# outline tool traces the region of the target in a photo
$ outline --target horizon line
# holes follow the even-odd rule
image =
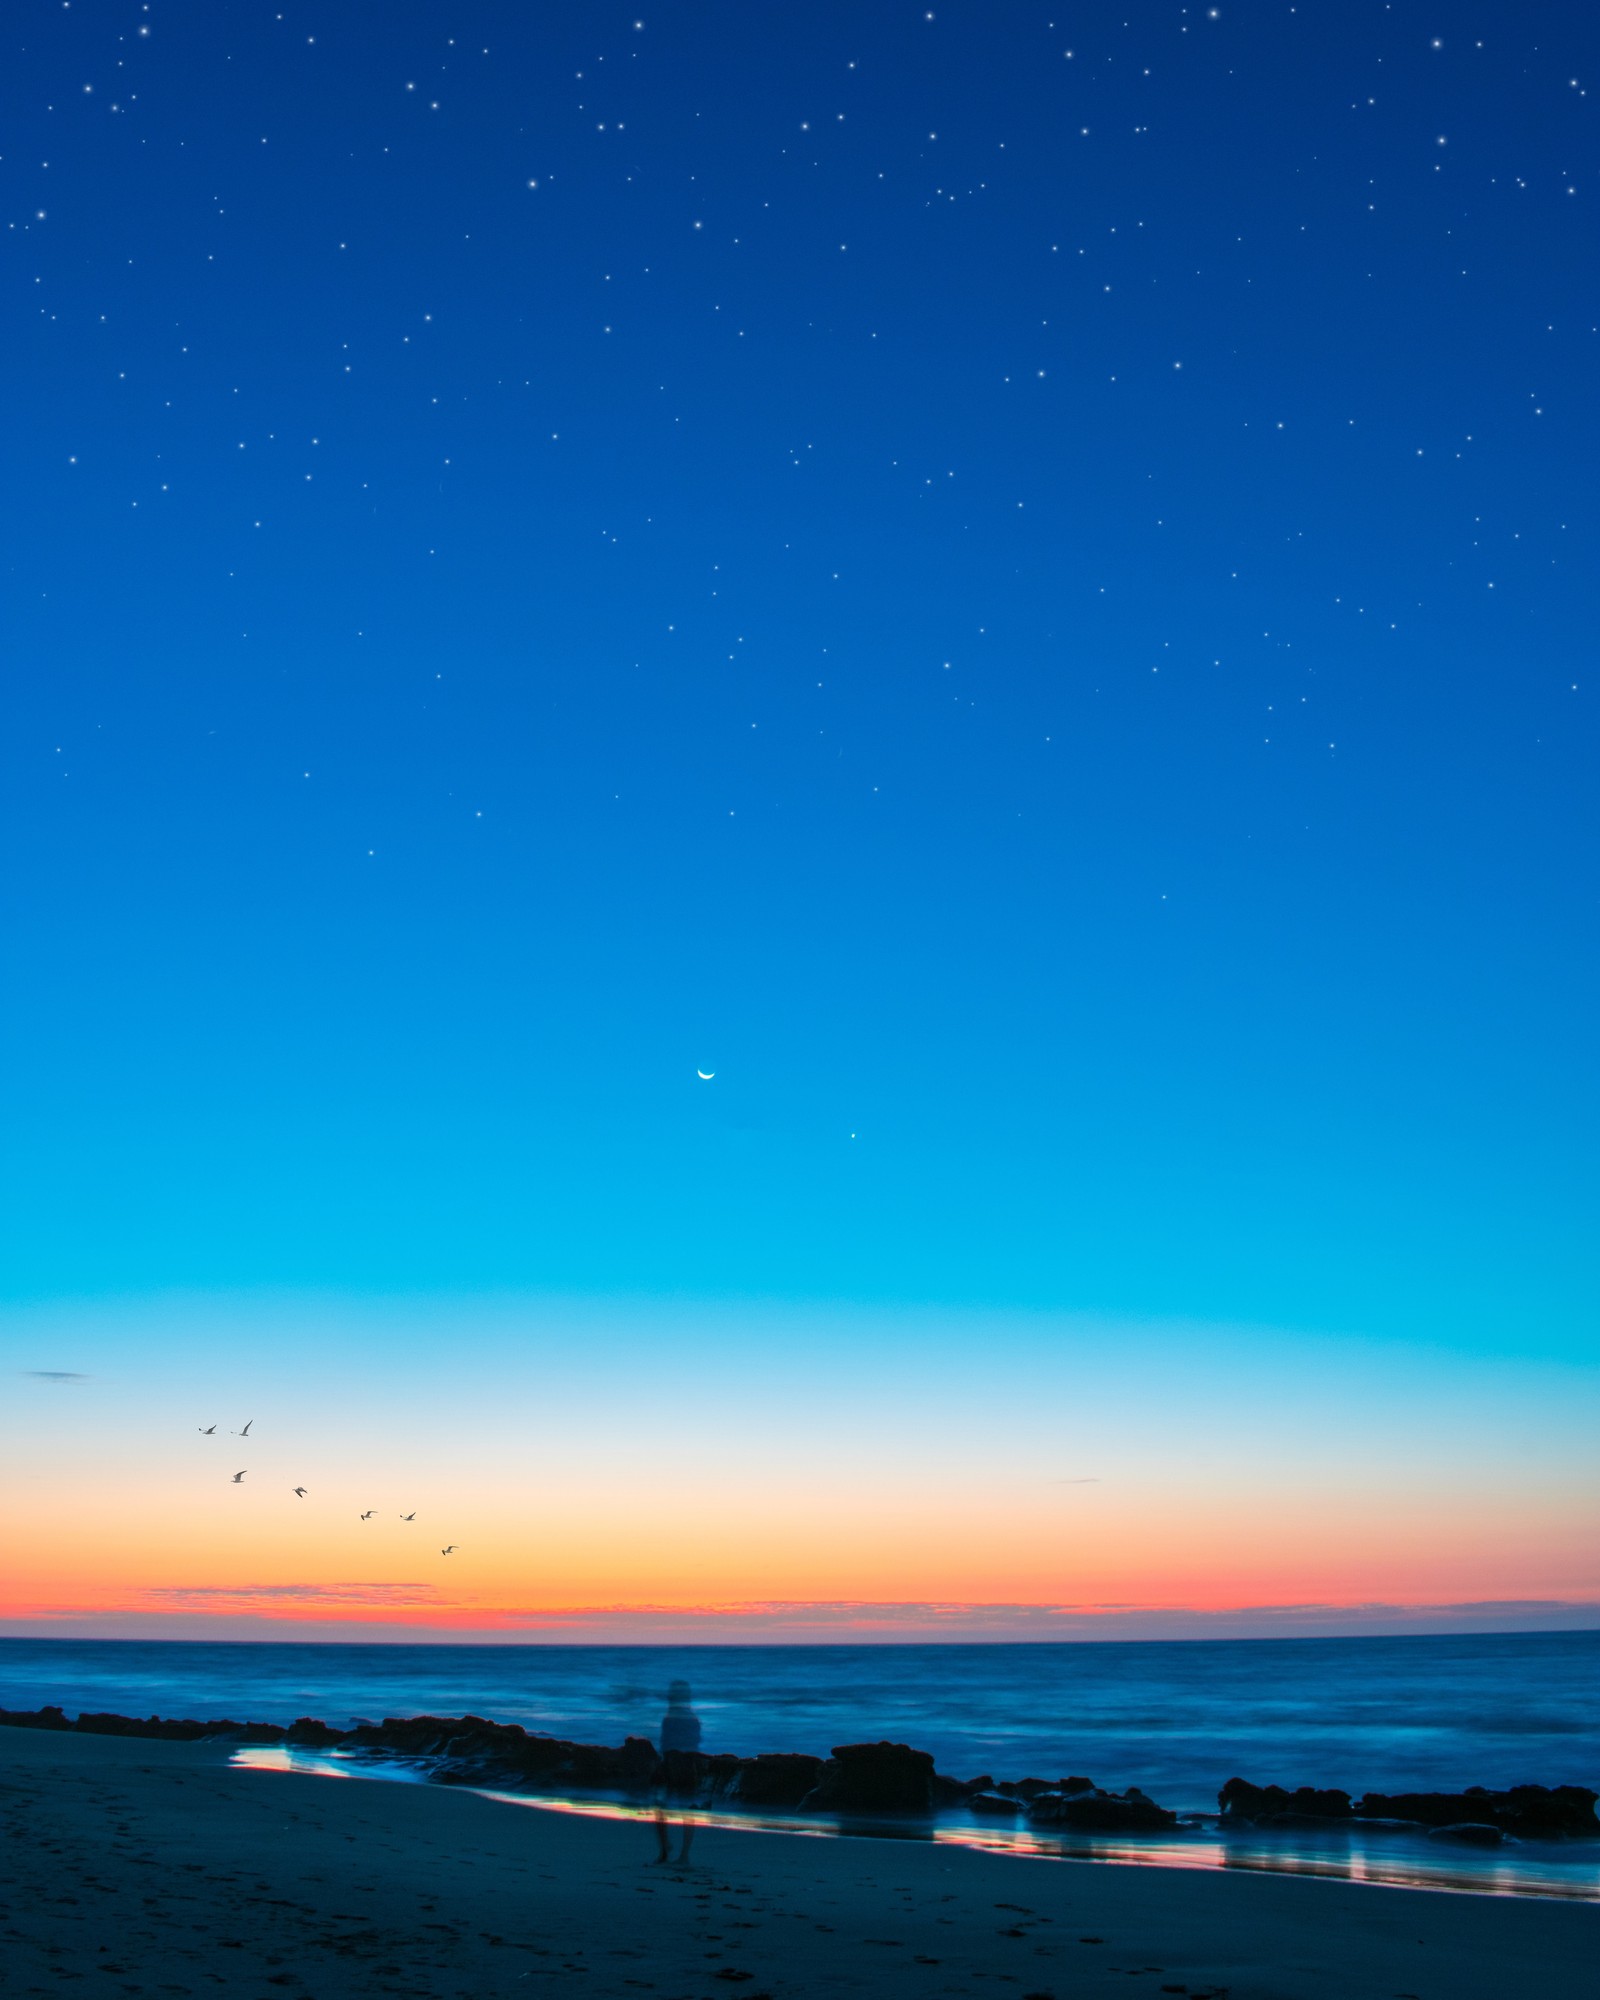
[[[208,1643],[614,1646],[798,1646],[1177,1643],[1392,1637],[1557,1636],[1600,1632],[1600,1601],[1589,1599],[1488,1599],[1429,1604],[1381,1602],[1196,1607],[766,1601],[717,1607],[645,1605],[524,1608],[440,1604],[423,1586],[390,1598],[393,1587],[346,1585],[164,1591],[164,1602],[108,1607],[60,1607],[0,1614],[0,1640]]]

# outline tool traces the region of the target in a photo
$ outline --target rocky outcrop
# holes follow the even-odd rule
[[[1524,1785],[1497,1792],[1475,1787],[1461,1793],[1366,1794],[1355,1810],[1363,1816],[1405,1820],[1440,1829],[1470,1824],[1491,1826],[1516,1838],[1600,1837],[1600,1821],[1595,1812],[1598,1793],[1585,1787]]]
[[[245,1744],[275,1744],[283,1742],[287,1733],[280,1726],[260,1723],[242,1723],[227,1719],[208,1721],[128,1717],[112,1713],[85,1712],[70,1721],[59,1707],[49,1706],[36,1711],[0,1711],[0,1726],[47,1730],[68,1730],[76,1733],[173,1741],[193,1741],[208,1738],[227,1738]]]
[[[813,1790],[802,1802],[806,1810],[855,1813],[930,1813],[935,1807],[934,1763],[930,1754],[884,1740],[875,1744],[836,1745]]]
[[[1108,1793],[1093,1787],[1070,1792],[1055,1790],[1034,1796],[1027,1809],[1032,1825],[1084,1832],[1138,1833],[1160,1831],[1176,1827],[1179,1823],[1177,1814],[1158,1805],[1135,1786],[1120,1794]]]
[[[997,1816],[1005,1814],[1015,1815],[1028,1810],[1038,1801],[1044,1804],[1043,1820],[1057,1815],[1064,1802],[1083,1795],[1107,1798],[1114,1795],[1103,1794],[1091,1779],[1081,1776],[1070,1776],[1053,1782],[1035,1779],[996,1784],[989,1777],[976,1781],[959,1801],[974,1813]],[[1129,1797],[1142,1798],[1136,1787]]]
[[[307,1748],[330,1748],[343,1740],[345,1732],[332,1728],[315,1718],[298,1718],[285,1733],[285,1743],[292,1746]]]
[[[341,1746],[348,1752],[416,1757],[430,1762],[430,1775],[438,1782],[516,1791],[596,1790],[630,1793],[646,1790],[656,1782],[662,1766],[653,1746],[644,1738],[628,1738],[620,1748],[579,1744],[469,1715],[459,1718],[388,1718],[382,1724],[362,1726],[345,1733]]]
[[[741,1762],[729,1795],[744,1805],[781,1809],[795,1809],[817,1788],[825,1768],[822,1758],[809,1755],[782,1753],[762,1755]]]
[[[304,1716],[291,1725],[130,1717],[89,1711],[70,1719],[58,1705],[31,1711],[0,1710],[0,1727],[177,1741],[215,1740],[339,1751],[348,1756],[413,1759],[433,1782],[530,1793],[596,1792],[639,1798],[664,1784],[674,1796],[778,1811],[870,1815],[929,1815],[941,1807],[965,1807],[979,1816],[1026,1816],[1033,1826],[1085,1832],[1162,1832],[1179,1822],[1135,1786],[1120,1794],[1103,1791],[1087,1778],[960,1781],[937,1774],[930,1754],[888,1741],[836,1746],[828,1760],[793,1753],[740,1758],[676,1752],[665,1766],[649,1739],[631,1736],[619,1747],[580,1744],[476,1716],[391,1718],[340,1729]],[[1223,1823],[1283,1828],[1337,1824],[1409,1826],[1446,1840],[1486,1846],[1505,1839],[1600,1838],[1596,1791],[1584,1787],[1523,1785],[1496,1792],[1476,1787],[1460,1793],[1370,1793],[1355,1803],[1344,1791],[1259,1785],[1233,1777],[1219,1793]]]
[[[1225,1824],[1237,1822],[1285,1828],[1335,1822],[1385,1822],[1457,1833],[1464,1841],[1479,1838],[1470,1829],[1489,1828],[1515,1838],[1600,1837],[1600,1822],[1595,1813],[1597,1793],[1584,1787],[1523,1785],[1496,1793],[1477,1786],[1460,1793],[1369,1793],[1354,1803],[1346,1792],[1302,1787],[1292,1792],[1276,1785],[1260,1787],[1234,1777],[1218,1794]]]
[[[1218,1795],[1224,1820],[1264,1824],[1303,1823],[1349,1819],[1353,1810],[1348,1792],[1337,1790],[1321,1790],[1304,1785],[1291,1792],[1275,1784],[1260,1788],[1236,1776],[1227,1782]]]

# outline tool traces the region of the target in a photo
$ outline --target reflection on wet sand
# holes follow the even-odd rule
[[[956,1815],[938,1821],[811,1818],[697,1807],[683,1816],[697,1826],[775,1832],[814,1838],[853,1837],[918,1841],[1024,1856],[1135,1866],[1297,1875],[1385,1886],[1496,1896],[1541,1897],[1600,1902],[1600,1847],[1593,1843],[1528,1843],[1487,1856],[1453,1852],[1444,1857],[1423,1835],[1385,1829],[1322,1833],[1303,1830],[1270,1836],[1250,1828],[1222,1830],[1215,1818],[1199,1815],[1176,1833],[1158,1837],[1093,1837],[1001,1829]],[[427,1782],[427,1766],[391,1759],[381,1762],[272,1747],[243,1747],[230,1760],[242,1768],[410,1783]],[[651,1819],[656,1805],[619,1799],[538,1797],[468,1787],[503,1803],[550,1812],[610,1819]]]

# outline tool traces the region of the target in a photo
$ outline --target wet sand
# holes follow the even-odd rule
[[[1531,1899],[1458,1896],[1274,1876],[1108,1866],[1010,1857],[913,1842],[703,1830],[688,1870],[650,1866],[654,1835],[640,1824],[521,1808],[445,1789],[232,1769],[219,1745],[173,1743],[0,1731],[0,1982],[8,1996],[57,1994],[83,1976],[94,1994],[234,1994],[298,2000],[389,1994],[485,2000],[567,1986],[580,1993],[682,2000],[795,2000],[820,1994],[1052,1996],[1057,2000],[1146,1993],[1228,1994],[1232,2000],[1489,2000],[1584,1991],[1600,1947],[1600,1906]]]

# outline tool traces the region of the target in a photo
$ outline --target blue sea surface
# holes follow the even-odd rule
[[[287,1723],[306,1714],[343,1727],[354,1718],[471,1713],[583,1741],[618,1744],[628,1733],[655,1737],[669,1680],[690,1680],[711,1752],[828,1751],[835,1743],[892,1738],[932,1752],[940,1770],[959,1778],[1085,1775],[1111,1789],[1136,1784],[1179,1811],[1215,1810],[1217,1790],[1230,1777],[1367,1791],[1574,1783],[1600,1788],[1600,1632],[1517,1635],[1058,1644],[707,1646],[376,1644],[0,1639],[0,1706]]]

